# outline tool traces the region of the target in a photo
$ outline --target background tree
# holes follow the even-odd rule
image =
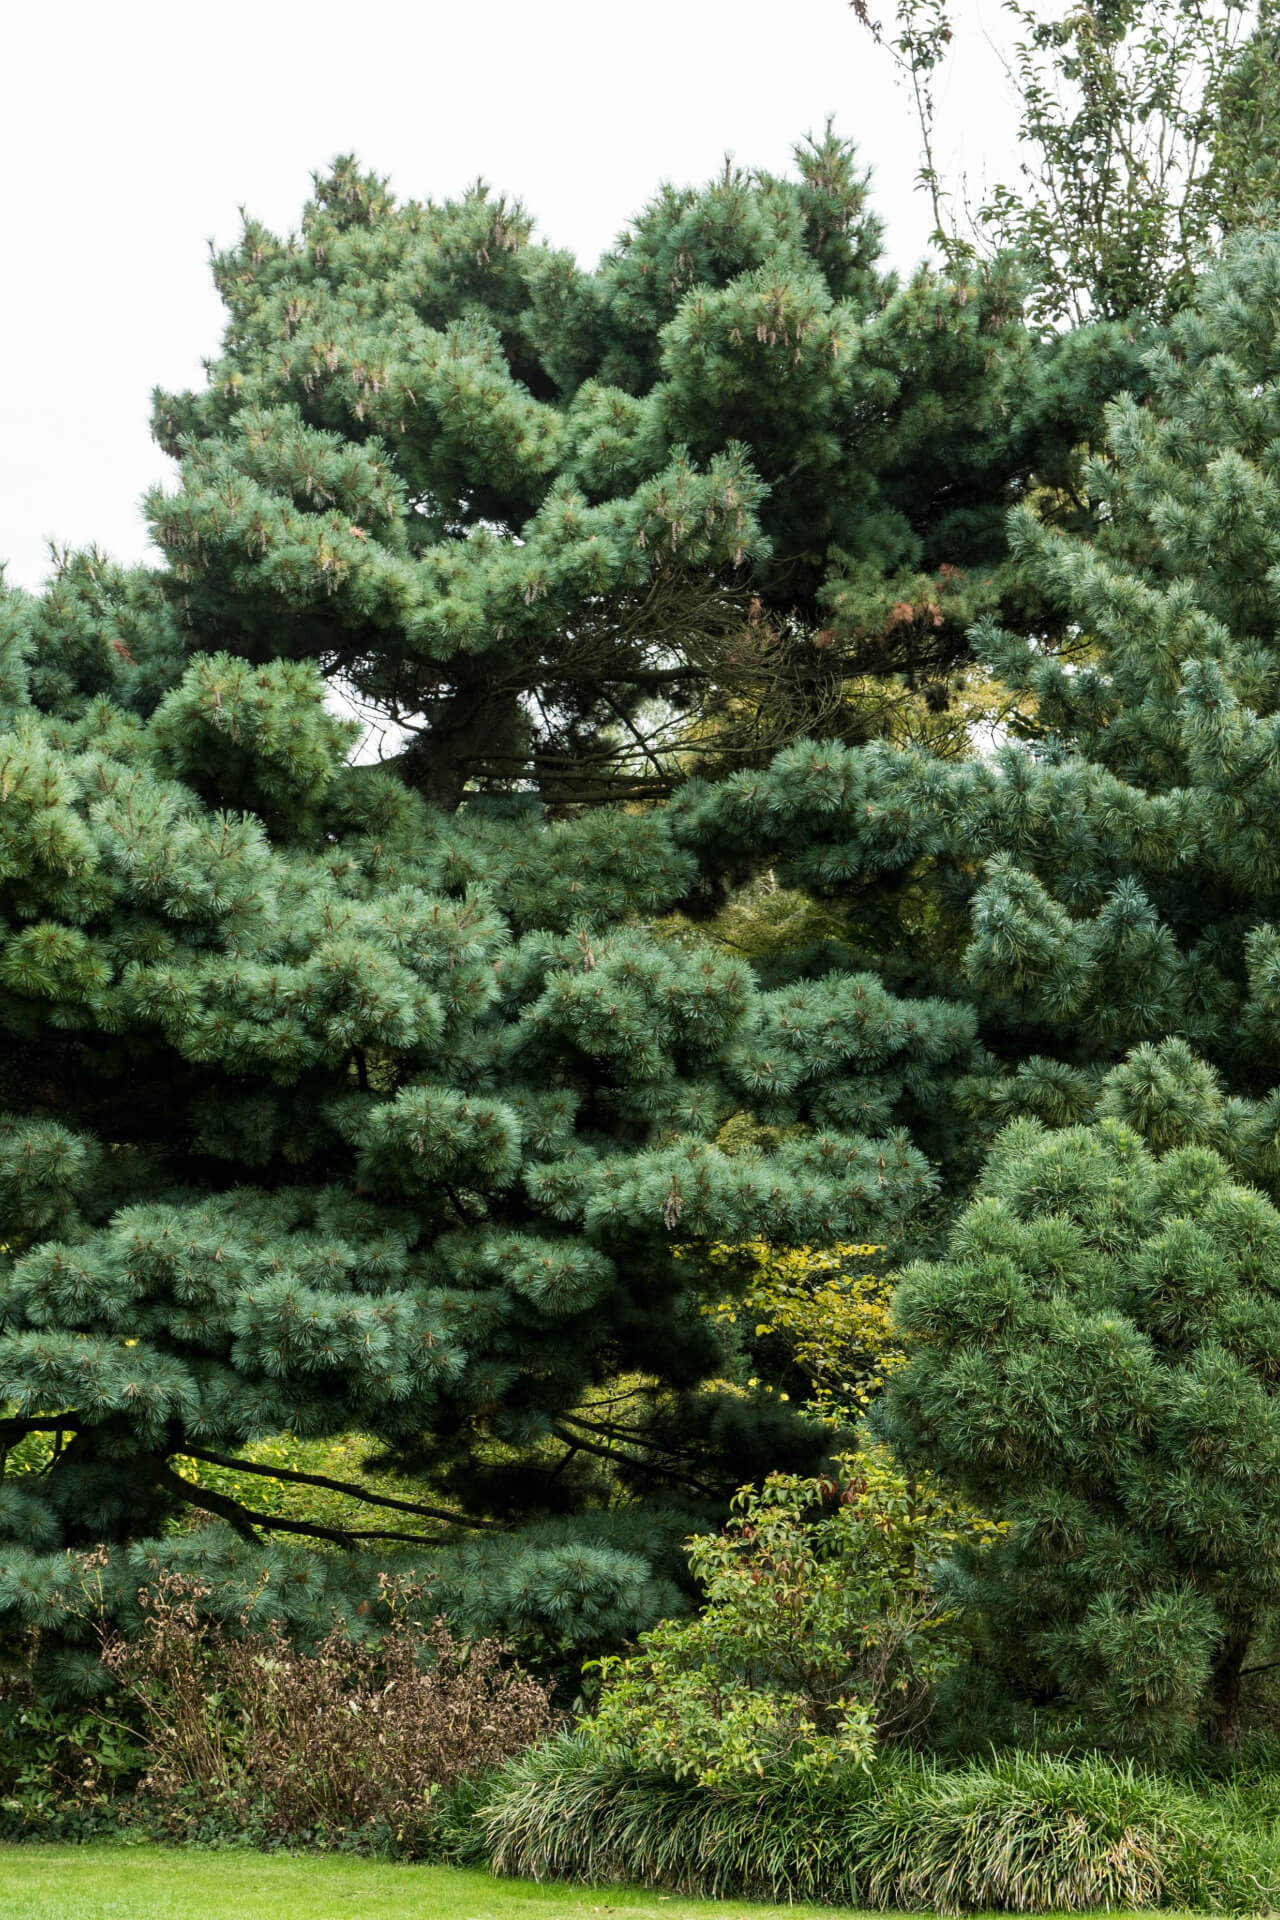
[[[1095,317],[1170,319],[1191,296],[1195,278],[1224,237],[1253,216],[1256,204],[1275,193],[1269,155],[1280,101],[1270,9],[1234,0],[1074,0],[1063,6],[1005,0],[1004,10],[1015,37],[1001,58],[1019,108],[1020,179],[993,185],[974,202],[966,181],[948,182],[937,163],[933,85],[954,37],[945,0],[899,0],[890,46],[910,86],[922,139],[921,183],[932,196],[936,243],[957,264],[1012,249],[1027,266],[1030,317],[1058,325]]]
[[[1246,225],[1274,225],[1280,184],[1276,155],[1280,144],[1280,26],[1271,0],[1260,0],[1251,13],[1252,28],[1225,76],[1218,95],[1207,190],[1220,213],[1224,233]]]
[[[837,1424],[865,1414],[889,1376],[906,1361],[889,1312],[894,1281],[883,1269],[884,1245],[776,1248],[757,1241],[741,1246],[715,1246],[708,1251],[708,1266],[737,1281],[735,1288],[705,1306],[704,1311],[736,1328],[753,1376]]]
[[[955,1093],[982,1129],[1020,1112],[1062,1126],[1094,1114],[1109,1069],[1133,1055],[1108,1097],[1158,1147],[1193,1137],[1218,1145],[1252,1181],[1275,1183],[1278,1045],[1274,994],[1280,797],[1273,761],[1278,707],[1276,569],[1280,244],[1266,233],[1242,237],[1148,363],[1152,396],[1112,407],[1107,452],[1087,472],[1099,528],[1092,540],[1048,528],[1028,510],[1014,520],[1013,547],[1034,588],[1057,605],[1064,640],[985,627],[975,643],[995,675],[1035,706],[1015,740],[988,758],[949,764],[923,753],[802,744],[779,757],[769,772],[685,789],[668,812],[678,836],[717,872],[763,865],[840,911],[847,963],[871,966],[897,992],[942,994],[974,1009],[988,1057]],[[962,1186],[974,1135],[931,1144]],[[760,1116],[785,1125],[791,1111],[783,1073]],[[1189,1055],[1184,1041],[1221,1076],[1219,1087]]]

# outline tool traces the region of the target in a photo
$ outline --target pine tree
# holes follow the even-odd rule
[[[450,807],[468,785],[498,792],[529,785],[555,803],[661,794],[692,755],[713,768],[758,763],[806,730],[861,739],[884,728],[884,688],[899,674],[940,700],[977,613],[1019,602],[1006,566],[1004,510],[1032,481],[1064,488],[1103,400],[1137,372],[1133,343],[1113,326],[1074,340],[1034,339],[1021,324],[1018,286],[1003,262],[957,277],[923,271],[903,286],[877,268],[880,232],[850,148],[830,134],[797,150],[798,179],[727,170],[703,191],[664,188],[594,273],[535,240],[525,210],[478,187],[456,204],[401,202],[347,158],[318,182],[297,234],[281,239],[250,220],[240,243],[213,263],[229,326],[205,392],[155,396],[156,436],[180,464],[178,489],[151,498],[152,531],[169,559],[168,603],[193,649],[312,660],[404,743],[402,773],[422,793]]]
[[[645,933],[698,879],[661,818],[609,811],[549,826],[528,806],[447,816],[423,803],[475,785],[604,797],[643,702],[707,707],[780,688],[781,738],[848,669],[816,624],[831,616],[844,634],[936,553],[1001,551],[999,498],[1025,454],[1011,424],[994,480],[958,450],[1002,417],[1003,348],[1027,358],[1005,285],[964,288],[922,277],[901,292],[874,271],[877,231],[848,150],[830,138],[803,154],[799,183],[730,174],[703,194],[664,193],[595,276],[530,241],[525,216],[477,191],[456,207],[401,206],[347,162],[319,187],[298,239],[279,243],[255,227],[217,269],[232,321],[207,394],[157,401],[161,437],[181,456],[179,492],[152,504],[167,571],[125,573],[96,553],[62,555],[47,593],[0,592],[0,1191],[5,1199],[0,1306],[0,1619],[66,1629],[79,1608],[80,1550],[107,1544],[103,1603],[126,1618],[146,1569],[165,1559],[200,1573],[228,1613],[359,1621],[363,1548],[432,1547],[432,1594],[467,1623],[596,1642],[637,1629],[669,1605],[678,1539],[766,1469],[810,1470],[825,1444],[785,1403],[736,1384],[733,1341],[699,1310],[705,1245],[900,1240],[934,1178],[903,1126],[941,1106],[974,1037],[968,1009],[902,1003],[869,977],[770,991],[691,930]],[[310,1437],[356,1430],[420,1484],[400,1505],[370,1499],[367,1526],[324,1530],[257,1500],[245,1443],[283,1428]],[[422,731],[394,773],[350,767],[353,728],[332,712],[317,667]],[[1068,447],[1073,404],[1042,371],[1046,442]],[[750,1122],[783,1088],[796,1128],[771,1144]],[[192,1462],[241,1475],[242,1495],[192,1484]],[[328,1539],[329,1556],[281,1550],[291,1531]],[[1105,390],[1114,342],[1083,352]],[[736,681],[724,637],[757,649]],[[173,1534],[198,1509],[219,1524]]]
[[[1222,1147],[1250,1180],[1275,1181],[1278,1047],[1273,977],[1280,902],[1280,787],[1273,767],[1277,714],[1277,449],[1280,445],[1280,244],[1264,233],[1241,240],[1149,361],[1150,397],[1110,408],[1108,449],[1088,470],[1098,528],[1091,540],[1049,528],[1028,508],[1013,517],[1013,548],[1035,591],[1057,605],[1062,641],[985,626],[974,639],[989,667],[1025,701],[1019,737],[959,764],[882,746],[796,745],[764,771],[710,787],[691,782],[667,811],[676,835],[713,870],[746,872],[767,859],[784,879],[841,909],[853,951],[876,944],[878,972],[899,991],[938,992],[974,1007],[987,1058],[955,1093],[982,1128],[1022,1112],[1056,1125],[1085,1121],[1098,1110],[1105,1075],[1132,1056],[1106,1100],[1159,1148],[1194,1138]],[[1220,1077],[1221,1088],[1188,1058],[1187,1046]]]
[[[229,1610],[326,1619],[338,1593],[358,1605],[362,1547],[480,1537],[437,1562],[434,1591],[466,1619],[562,1640],[616,1638],[670,1605],[675,1546],[699,1512],[720,1512],[737,1484],[779,1464],[811,1468],[825,1443],[780,1401],[722,1381],[732,1359],[722,1331],[699,1312],[702,1248],[723,1238],[797,1243],[895,1238],[933,1177],[894,1119],[895,1091],[909,1080],[919,1099],[972,1038],[965,1011],[904,1008],[868,980],[817,1000],[760,990],[749,969],[695,937],[656,939],[642,924],[688,889],[693,868],[658,815],[597,811],[561,826],[432,812],[389,772],[348,765],[353,724],[332,714],[310,663],[198,655],[160,700],[84,699],[77,719],[32,704],[50,606],[12,592],[1,601],[7,728],[0,740],[0,1186],[5,1247],[0,1263],[0,1620],[64,1627],[84,1572],[76,1552],[107,1544],[107,1605],[128,1610],[143,1568],[165,1555],[211,1579]],[[246,1468],[240,1498],[193,1484],[189,1461],[231,1464],[251,1439],[282,1430],[317,1436],[358,1430],[433,1490],[374,1500],[354,1531],[273,1515]],[[718,1127],[782,1071],[807,1124],[768,1152],[717,1145]],[[849,1052],[872,1054],[884,1072],[881,1101],[850,1100],[843,1070]],[[272,1556],[264,1543],[293,1533],[328,1539],[336,1556]],[[201,1508],[221,1524],[174,1541],[160,1536]]]
[[[1280,1606],[1280,1410],[1275,1366],[1280,1344],[1280,1214],[1258,1190],[1238,1184],[1218,1153],[1191,1145],[1153,1156],[1120,1121],[1052,1131],[1035,1121],[1014,1122],[1002,1135],[940,1261],[907,1271],[895,1307],[913,1358],[889,1385],[884,1425],[910,1464],[929,1464],[1007,1525],[1002,1538],[950,1566],[943,1590],[981,1629],[981,1710],[962,1714],[970,1741],[1033,1731],[1167,1756],[1205,1729],[1225,1745],[1239,1737],[1243,1672],[1251,1646],[1271,1644]]]
[[[182,463],[180,492],[154,505],[169,572],[122,574],[96,555],[65,556],[48,594],[0,593],[0,1172],[5,1248],[0,1276],[0,1618],[65,1628],[90,1548],[106,1543],[105,1602],[126,1615],[145,1569],[165,1557],[206,1574],[232,1614],[312,1619],[358,1603],[361,1545],[436,1547],[433,1594],[477,1624],[600,1640],[647,1624],[669,1599],[675,1541],[765,1469],[810,1472],[825,1442],[784,1403],[736,1382],[725,1330],[699,1311],[707,1245],[918,1241],[941,1163],[954,1182],[967,1165],[962,1136],[1014,1109],[1092,1113],[1105,1065],[1194,1005],[1225,1010],[1218,1038],[1194,1032],[1227,1087],[1184,1124],[1264,1149],[1267,1108],[1225,1043],[1241,908],[1185,861],[1164,794],[1133,787],[1132,818],[1189,892],[1167,933],[1163,891],[1134,907],[1134,848],[1117,840],[1127,775],[1050,748],[955,768],[885,748],[805,747],[721,791],[694,788],[665,814],[603,809],[549,824],[531,804],[436,810],[422,795],[537,784],[548,765],[609,793],[614,737],[652,691],[624,643],[634,605],[672,593],[685,609],[644,657],[670,663],[691,593],[760,601],[760,625],[826,657],[824,617],[848,636],[910,568],[969,551],[992,560],[994,587],[957,586],[957,604],[1045,609],[1042,633],[1081,646],[1067,573],[1131,594],[1124,559],[1024,526],[1016,580],[1005,567],[1000,504],[1027,479],[1026,443],[1072,445],[1081,392],[1104,393],[1123,355],[1105,330],[1024,355],[1001,284],[875,283],[857,178],[838,145],[816,148],[798,185],[730,177],[703,196],[665,195],[598,276],[525,244],[519,219],[477,194],[455,209],[393,208],[381,185],[340,166],[289,244],[255,230],[220,269],[233,326],[207,396],[158,404]],[[819,892],[856,877],[874,954],[767,982],[688,924],[645,925],[713,894],[704,872],[780,853]],[[334,1555],[270,1553],[263,1542],[314,1526],[190,1480],[185,1460],[241,1472],[246,1442],[284,1428],[307,1437],[357,1430],[430,1489],[327,1536]],[[354,729],[329,707],[319,667],[426,729],[394,771],[350,765]],[[589,639],[622,664],[620,707],[567,695],[566,652]],[[1186,327],[1152,379],[1216,381],[1209,310]],[[1041,643],[1026,656],[1042,719],[1106,675],[1067,674]],[[1134,1065],[1130,1104],[1183,1071],[1166,1053]],[[1118,464],[1109,541],[1146,510]],[[678,658],[672,698],[729,686]],[[1253,692],[1255,652],[1222,650],[1223,672]],[[176,1537],[170,1529],[201,1507],[219,1524]],[[1170,954],[1153,1008],[1147,958]],[[1011,675],[1010,644],[990,633],[985,649]],[[1000,411],[1024,374],[1029,414]],[[1182,610],[1184,586],[1143,588]],[[1006,853],[984,882],[974,855]]]
[[[1062,642],[987,626],[975,642],[993,671],[1024,698],[1023,738],[961,765],[879,747],[796,746],[765,773],[683,792],[668,812],[678,836],[711,867],[769,862],[844,915],[851,950],[880,941],[879,975],[898,992],[928,990],[974,1011],[983,1055],[949,1090],[972,1127],[929,1142],[962,1203],[978,1149],[1014,1117],[942,1262],[905,1285],[899,1312],[924,1351],[891,1394],[895,1438],[912,1458],[938,1463],[1018,1523],[980,1587],[993,1664],[1021,1703],[1054,1701],[1094,1738],[1181,1739],[1207,1708],[1229,1738],[1247,1643],[1273,1626],[1271,1464],[1280,1437],[1269,1332],[1279,1276],[1268,1200],[1280,1194],[1280,804],[1278,628],[1280,624],[1280,243],[1266,232],[1241,238],[1149,361],[1150,397],[1111,408],[1107,451],[1088,470],[1098,530],[1083,540],[1021,511],[1011,537],[1021,566],[1062,617]]]

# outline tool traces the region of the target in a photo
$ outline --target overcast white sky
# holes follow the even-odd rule
[[[222,311],[209,283],[207,242],[234,238],[241,204],[278,231],[294,226],[312,174],[343,150],[388,176],[400,197],[448,198],[479,174],[528,205],[543,235],[592,264],[662,179],[703,181],[732,153],[740,164],[784,169],[794,142],[833,115],[870,165],[894,263],[907,268],[924,252],[929,210],[911,186],[919,158],[911,104],[844,0],[536,0],[374,0],[222,0],[207,9],[175,0],[51,0],[20,6],[10,1],[0,31],[5,97],[0,143],[8,281],[0,302],[0,551],[10,582],[35,587],[48,571],[47,543],[101,546],[122,561],[149,558],[139,500],[146,487],[173,471],[147,434],[150,388],[195,384],[219,339]],[[940,94],[944,159],[1008,178],[1012,163],[1012,104],[987,37],[1003,33],[999,0],[956,0],[956,60]]]

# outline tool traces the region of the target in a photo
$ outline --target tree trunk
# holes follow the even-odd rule
[[[1241,1672],[1250,1641],[1250,1634],[1246,1629],[1230,1632],[1220,1648],[1212,1669],[1209,1735],[1214,1746],[1231,1749],[1238,1745],[1240,1732]]]
[[[176,1509],[174,1501],[156,1486],[148,1455],[132,1433],[117,1419],[112,1428],[87,1426],[71,1434],[47,1469],[46,1484],[63,1514],[61,1545],[76,1550],[162,1532]],[[59,1499],[58,1490],[72,1488]]]
[[[521,772],[521,756],[528,747],[528,727],[515,696],[506,688],[493,692],[485,683],[460,687],[455,693],[434,703],[425,718],[427,724],[398,759],[401,776],[432,806],[449,813],[458,809],[469,778],[478,764],[493,755],[511,760],[511,773]]]

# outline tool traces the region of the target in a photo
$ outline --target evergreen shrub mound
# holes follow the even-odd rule
[[[478,1817],[494,1872],[601,1883],[626,1879],[702,1897],[808,1901],[880,1910],[1048,1912],[1105,1908],[1261,1911],[1273,1907],[1280,1892],[1280,1869],[1270,1829],[1233,1822],[1229,1797],[1222,1811],[1181,1784],[1091,1755],[1070,1761],[1024,1755],[946,1772],[921,1759],[880,1759],[873,1768],[801,1782],[792,1772],[717,1792],[636,1767],[628,1755],[605,1756],[578,1735],[564,1735],[510,1763]]]
[[[1240,1737],[1249,1668],[1266,1664],[1280,1593],[1273,1542],[1280,1519],[1280,1408],[1274,1362],[1280,1347],[1280,1213],[1257,1189],[1239,1184],[1220,1154],[1196,1144],[1155,1155],[1118,1119],[1092,1126],[1052,1131],[1028,1119],[1005,1129],[941,1260],[908,1269],[894,1303],[911,1360],[892,1380],[879,1416],[905,1463],[932,1469],[1007,1528],[981,1557],[957,1543],[942,1588],[980,1627],[977,1691],[989,1711],[1010,1713],[1004,1737],[1024,1735],[1031,1705],[1043,1734],[1168,1758],[1204,1732],[1228,1747]]]

